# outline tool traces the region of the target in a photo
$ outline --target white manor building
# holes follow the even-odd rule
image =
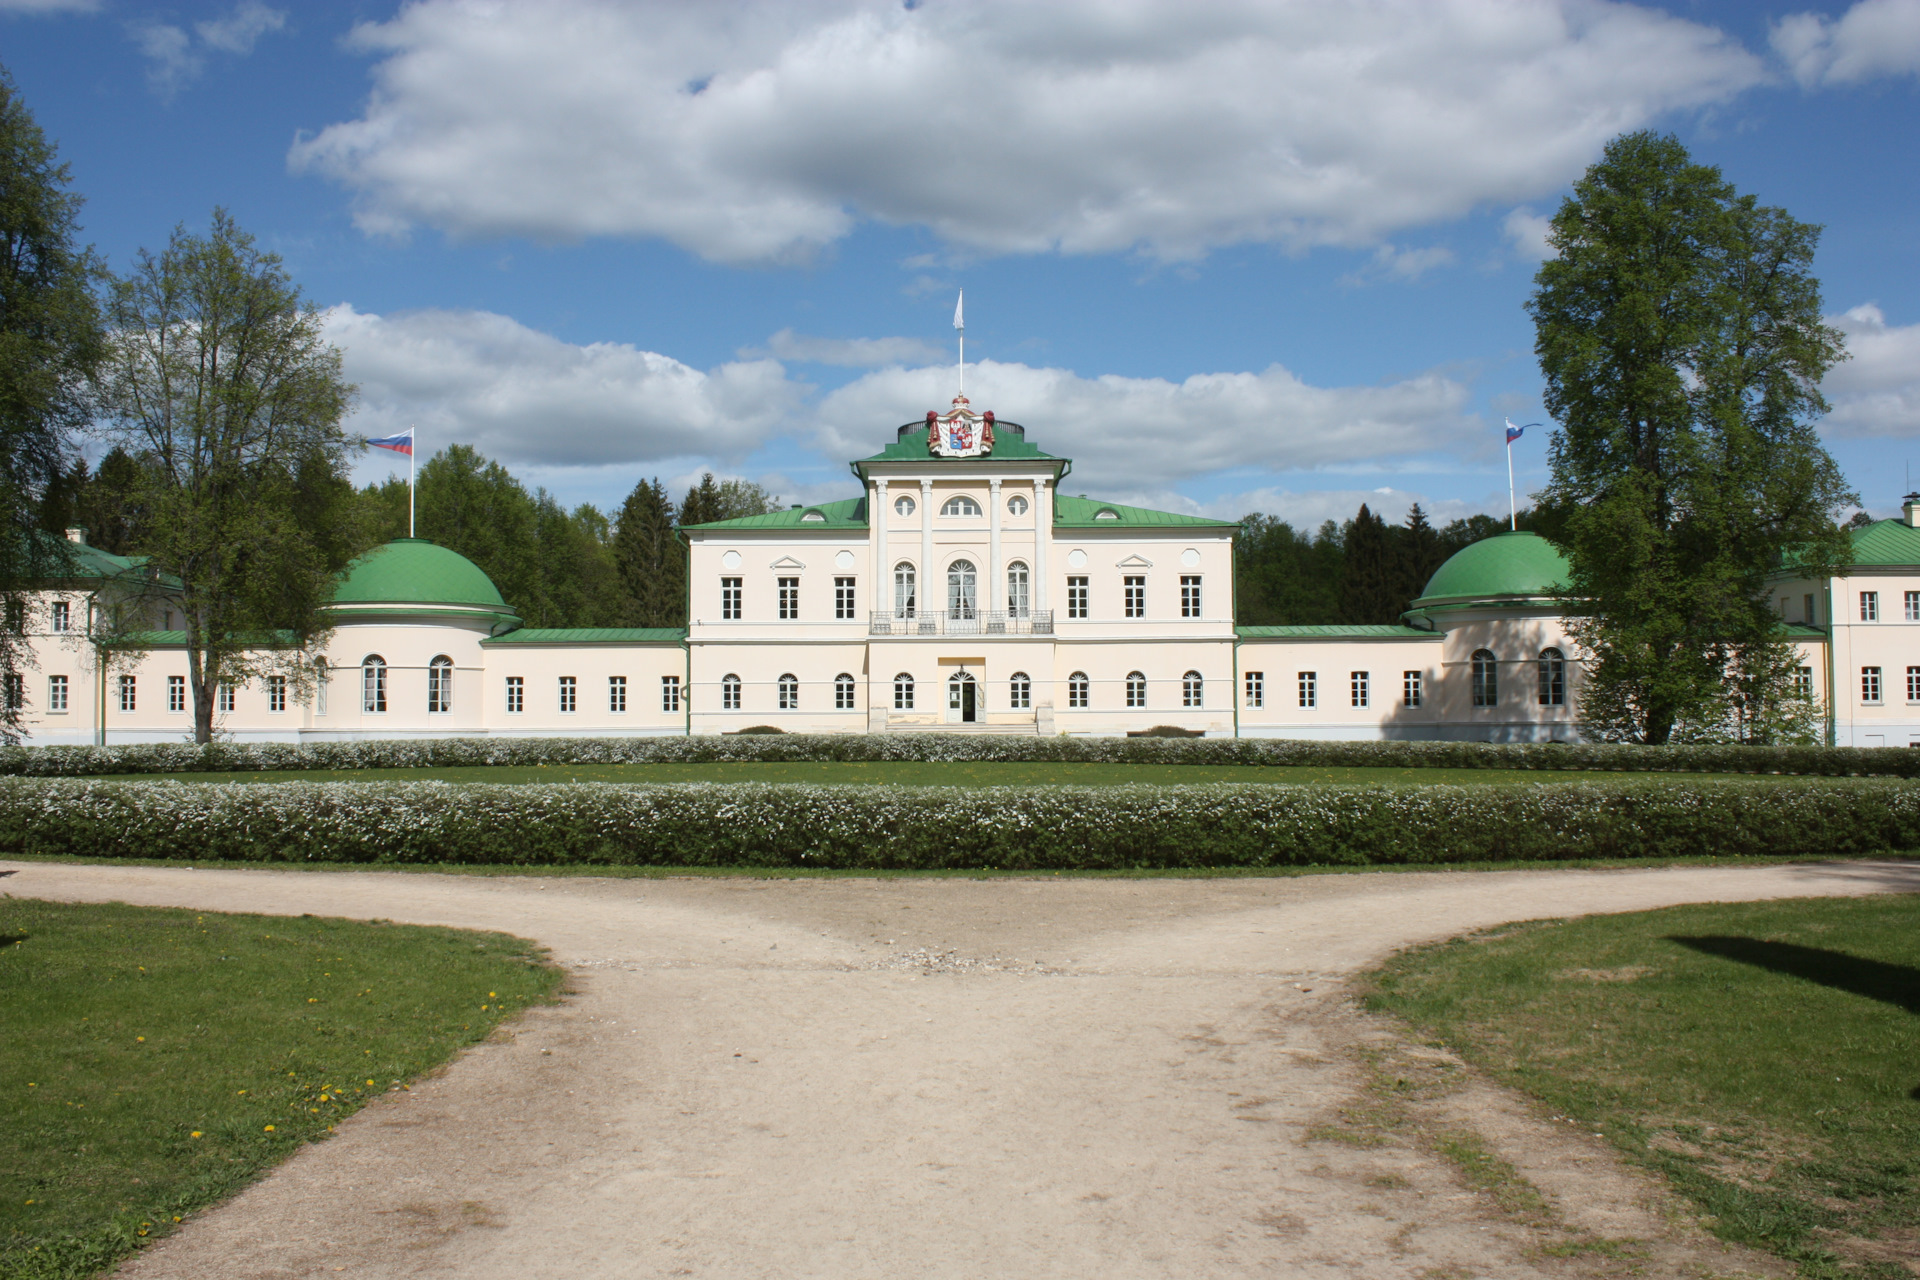
[[[684,629],[536,629],[523,627],[487,576],[462,556],[424,540],[398,539],[358,559],[340,580],[322,678],[308,699],[275,680],[219,691],[217,731],[235,740],[306,741],[444,736],[715,734],[768,725],[792,732],[916,731],[1115,735],[1169,725],[1214,736],[1575,740],[1581,676],[1556,595],[1565,563],[1539,536],[1512,532],[1470,546],[1441,566],[1399,626],[1236,626],[1231,524],[1059,493],[1072,465],[1033,446],[1020,426],[977,413],[959,396],[952,410],[903,427],[881,452],[851,464],[861,492],[842,501],[690,527],[690,625]],[[1840,578],[1779,581],[1780,609],[1840,745],[1920,745],[1920,497],[1909,496],[1902,516],[1855,532],[1855,562]],[[191,738],[183,632],[162,629],[108,650],[89,634],[99,592],[138,564],[85,545],[74,530],[75,576],[43,585],[26,614],[35,666],[18,688],[30,744],[120,743]]]

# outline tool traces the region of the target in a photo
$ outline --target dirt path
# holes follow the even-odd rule
[[[440,1078],[372,1106],[229,1204],[199,1217],[122,1269],[136,1279],[242,1277],[826,1277],[1509,1277],[1608,1273],[1604,1254],[1556,1257],[1541,1246],[1571,1239],[1639,1239],[1641,1275],[1779,1274],[1765,1259],[1726,1251],[1676,1220],[1658,1190],[1619,1167],[1603,1146],[1482,1085],[1436,1102],[1423,1122],[1473,1127],[1549,1196],[1557,1227],[1509,1218],[1416,1138],[1366,1149],[1314,1137],[1362,1087],[1354,1046],[1390,1044],[1388,1030],[1352,1007],[1343,980],[1396,947],[1502,921],[1703,901],[1920,890],[1920,866],[1884,862],[1762,868],[1326,876],[1275,880],[606,880],[90,867],[0,861],[0,891],[20,896],[362,917],[506,930],[543,941],[576,975],[578,995],[465,1056]]]

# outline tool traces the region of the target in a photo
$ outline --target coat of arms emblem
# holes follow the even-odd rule
[[[989,455],[993,448],[995,414],[991,411],[981,414],[973,412],[964,394],[955,396],[952,409],[944,414],[929,410],[927,416],[929,453],[939,457],[977,457]]]

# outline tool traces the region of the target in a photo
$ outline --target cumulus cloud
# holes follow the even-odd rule
[[[950,245],[974,253],[1141,251],[1174,261],[1236,243],[1364,246],[1483,205],[1534,199],[1573,178],[1612,136],[1676,110],[1723,102],[1766,76],[1762,62],[1720,31],[1644,7],[1600,0],[1368,0],[1151,7],[1108,0],[900,4],[897,0],[747,0],[691,6],[588,0],[423,0],[353,32],[353,45],[380,58],[364,114],[296,142],[288,161],[354,189],[361,227],[395,235],[421,224],[458,236],[661,237],[715,261],[805,260],[864,220],[930,228]]]
[[[1075,476],[1094,486],[1137,486],[1144,475],[1166,484],[1233,469],[1301,470],[1472,450],[1485,431],[1466,410],[1467,386],[1435,372],[1381,386],[1313,387],[1278,365],[1253,372],[1198,374],[1179,382],[1158,378],[1082,377],[1069,370],[988,361],[968,368],[968,394],[974,406],[1030,427],[1039,448],[1075,459]],[[949,404],[955,372],[949,367],[876,370],[827,395],[818,409],[820,447],[831,457],[852,457],[871,452],[892,438],[891,428]]]
[[[1438,267],[1451,265],[1457,257],[1450,249],[1442,247],[1400,248],[1392,244],[1383,244],[1376,248],[1369,263],[1363,269],[1344,275],[1341,282],[1348,285],[1359,285],[1380,281],[1410,282],[1418,279],[1427,272]]]
[[[813,363],[844,367],[867,368],[939,361],[944,353],[920,339],[902,337],[843,339],[831,339],[797,334],[790,328],[775,333],[768,341],[768,350],[777,359],[799,363]]]
[[[1510,245],[1515,256],[1526,262],[1541,262],[1555,255],[1548,239],[1551,228],[1551,220],[1549,216],[1535,214],[1529,207],[1518,207],[1509,212],[1503,223],[1503,235]]]
[[[469,443],[490,456],[551,467],[606,466],[689,458],[738,459],[764,442],[789,421],[804,392],[775,360],[741,361],[703,372],[666,356],[618,343],[571,344],[506,317],[478,311],[422,311],[383,316],[340,305],[326,313],[327,338],[342,349],[347,377],[360,386],[360,401],[349,429],[375,437],[419,424],[422,450],[435,451],[449,442]]]
[[[156,22],[135,23],[127,31],[148,64],[148,85],[162,97],[169,98],[201,74],[206,65],[205,50],[210,49],[237,56],[248,56],[261,35],[284,28],[287,18],[286,12],[270,8],[258,0],[244,0],[225,18],[197,23],[192,34],[181,26]]]
[[[1920,436],[1920,324],[1904,326],[1889,325],[1880,306],[1865,303],[1827,321],[1845,333],[1851,358],[1833,369],[1822,384],[1833,410],[1822,422],[1826,430],[1846,437]]]
[[[1804,87],[1857,83],[1872,78],[1920,73],[1920,0],[1860,0],[1836,20],[1811,11],[1790,15],[1774,23],[1769,40],[1796,80]]]

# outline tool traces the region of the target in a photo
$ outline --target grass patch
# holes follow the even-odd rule
[[[533,944],[506,935],[311,917],[292,918],[39,901],[0,897],[0,998],[6,1033],[0,1040],[0,1278],[36,1280],[93,1275],[198,1209],[224,1198],[382,1092],[402,1088],[530,1005],[550,1001],[563,977]]]
[[[758,762],[554,764],[106,775],[102,780],[153,780],[165,778],[194,783],[228,783],[426,781],[511,784],[598,783],[802,783],[820,785],[886,785],[927,787],[1180,785],[1210,783],[1419,786],[1447,783],[1504,786],[1557,782],[1619,782],[1621,774],[1566,770],[1502,770],[1451,768],[962,761]],[[1752,779],[1752,774],[1685,774],[1689,780]],[[1673,775],[1647,774],[1647,781],[1667,780]]]
[[[1920,895],[1697,906],[1508,927],[1402,953],[1374,975],[1370,1006],[1399,1015],[1505,1082],[1541,1099],[1557,1113],[1608,1137],[1634,1160],[1658,1171],[1707,1213],[1717,1234],[1792,1259],[1809,1278],[1909,1276],[1899,1260],[1920,1254]]]

